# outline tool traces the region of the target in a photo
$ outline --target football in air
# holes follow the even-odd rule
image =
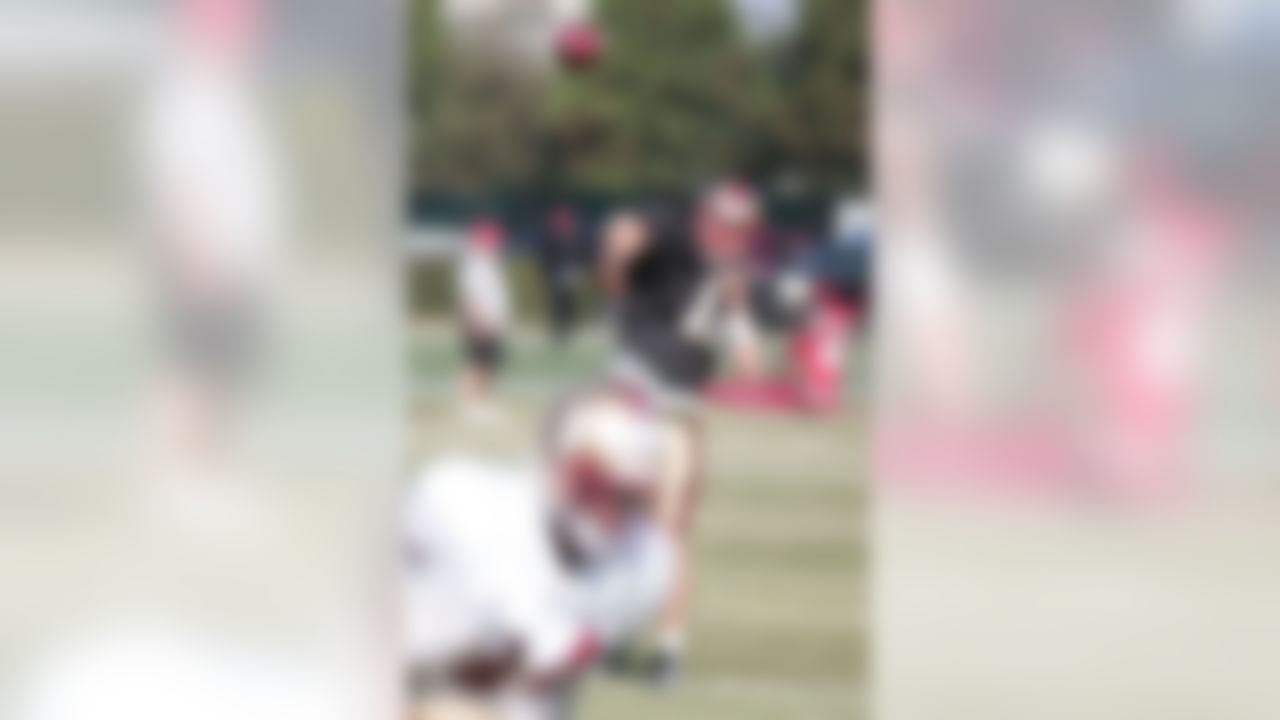
[[[567,24],[560,30],[556,39],[556,52],[562,65],[571,70],[584,70],[595,66],[604,54],[605,44],[604,36],[597,26],[588,21],[578,21]]]

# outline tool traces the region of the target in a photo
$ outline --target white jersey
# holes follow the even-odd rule
[[[573,572],[561,561],[550,532],[550,510],[545,481],[536,472],[463,458],[438,461],[419,477],[408,500],[404,531],[409,554],[406,583],[410,659],[426,667],[447,667],[450,662],[515,641],[524,649],[526,668],[535,674],[563,668],[586,636],[607,644],[625,638],[640,628],[660,606],[671,572],[671,554],[664,536],[648,524],[638,524],[589,570]]]
[[[237,281],[251,281],[266,273],[276,256],[283,231],[283,191],[281,170],[269,132],[264,109],[249,80],[234,69],[177,58],[171,71],[158,83],[143,117],[142,170],[150,217],[161,242],[184,257],[197,258],[207,271],[228,276]]]
[[[487,252],[468,247],[463,252],[458,270],[457,290],[465,316],[487,333],[500,334],[504,333],[510,321],[511,313],[511,298],[500,255],[495,252]]]
[[[404,529],[408,564],[407,573],[409,649],[415,662],[444,666],[459,658],[495,649],[514,639],[520,641],[533,667],[551,668],[576,645],[583,629],[569,611],[566,579],[547,536],[546,503],[540,484],[533,478],[508,468],[467,459],[453,459],[436,463],[419,478],[409,497]]]

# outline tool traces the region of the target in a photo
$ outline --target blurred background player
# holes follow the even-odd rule
[[[573,208],[565,203],[554,207],[547,215],[541,229],[539,260],[546,301],[547,317],[552,340],[564,345],[571,339],[579,321],[579,306],[585,278],[586,244],[581,220]]]
[[[731,377],[717,382],[706,394],[715,404],[733,409],[773,413],[829,414],[842,408],[851,336],[855,335],[868,311],[875,223],[868,202],[851,200],[837,208],[833,241],[808,248],[767,271],[754,281],[749,317],[763,328],[785,336],[785,359],[779,372]]]
[[[162,327],[161,367],[151,409],[152,444],[150,473],[164,479],[164,494],[187,495],[193,483],[172,483],[173,479],[227,474],[228,446],[239,422],[239,393],[254,363],[273,267],[283,235],[281,171],[256,85],[258,48],[266,11],[257,0],[183,0],[174,7],[175,31],[169,60],[160,72],[142,117],[141,168],[147,206],[144,219],[160,297],[156,300]]]
[[[678,573],[658,628],[657,652],[651,669],[655,680],[666,685],[678,678],[686,648],[686,633],[691,577],[689,546],[704,454],[701,423],[695,413],[699,397],[715,373],[721,345],[732,322],[749,313],[750,278],[744,261],[759,218],[759,202],[744,185],[726,182],[709,190],[691,213],[674,204],[616,216],[606,231],[601,281],[612,303],[617,336],[615,376],[661,412],[665,426],[664,464],[657,501],[657,515],[678,549]]]
[[[494,402],[494,384],[505,359],[506,337],[511,317],[511,299],[503,264],[504,229],[495,220],[487,219],[476,222],[470,229],[457,269],[456,294],[463,334],[466,365],[462,381],[462,412],[469,418],[483,421],[495,418],[498,410]]]
[[[432,720],[472,717],[529,719],[569,717],[574,686],[609,648],[641,629],[660,607],[671,574],[671,546],[649,516],[661,466],[661,430],[653,415],[622,397],[596,392],[568,408],[551,426],[542,464],[532,467],[509,466],[461,457],[436,461],[413,485],[404,516],[405,596],[409,666],[416,717]]]

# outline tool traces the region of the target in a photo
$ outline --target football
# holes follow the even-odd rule
[[[562,66],[572,70],[583,70],[594,66],[603,55],[605,44],[603,34],[593,23],[583,21],[568,24],[560,30],[556,40],[556,51]]]

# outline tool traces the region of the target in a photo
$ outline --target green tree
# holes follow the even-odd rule
[[[815,199],[864,187],[868,157],[869,98],[868,19],[867,0],[800,0],[802,17],[796,30],[763,46],[748,43],[727,0],[596,0],[595,16],[606,37],[607,49],[597,66],[582,71],[557,70],[503,54],[504,43],[476,28],[465,34],[446,31],[437,0],[412,0],[410,48],[411,162],[415,193],[446,194],[605,192],[621,194],[686,190],[718,176],[736,172],[770,186],[785,178],[787,186]]]
[[[861,189],[866,182],[870,125],[869,18],[866,0],[803,0],[801,22],[794,38],[778,53],[777,70],[779,101],[772,137],[765,141],[775,152],[773,171],[800,181],[808,189],[822,194]]]
[[[411,5],[410,72],[409,78],[411,166],[414,193],[423,194],[465,194],[488,193],[498,189],[525,189],[537,180],[541,139],[536,119],[541,113],[543,88],[541,76],[501,52],[502,44],[487,36],[485,28],[475,28],[463,35],[447,32],[437,0],[416,0]]]

